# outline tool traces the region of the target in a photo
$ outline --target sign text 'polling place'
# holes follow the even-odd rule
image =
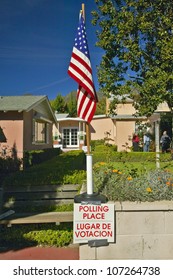
[[[74,227],[73,242],[76,243],[86,243],[91,240],[96,240],[107,239],[108,242],[114,242],[114,204],[102,204],[98,205],[90,204],[85,204],[75,203],[74,206],[74,219],[73,223]]]

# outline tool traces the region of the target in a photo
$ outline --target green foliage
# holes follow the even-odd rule
[[[18,170],[19,170],[21,164],[21,160],[17,158],[14,158],[14,159],[10,157],[5,158],[1,158],[0,156],[0,174],[10,174],[8,173],[14,172]]]
[[[4,187],[9,186],[33,186],[61,184],[65,184],[69,183],[74,184],[81,184],[83,180],[84,180],[86,176],[86,172],[84,171],[85,167],[85,155],[83,151],[71,151],[69,152],[63,153],[47,161],[37,165],[31,167],[23,171],[20,171],[4,179],[3,184]]]
[[[1,246],[13,249],[22,247],[31,246],[53,246],[60,247],[67,246],[72,242],[73,234],[73,230],[72,223],[67,224],[63,224],[63,223],[58,226],[54,224],[44,224],[22,225],[14,225],[11,227],[1,226],[0,237],[1,242]]]
[[[38,245],[48,246],[52,246],[61,247],[69,245],[71,243],[73,236],[72,230],[71,232],[54,230],[49,229],[49,230],[34,231],[24,234],[24,238],[25,238],[32,241],[36,241]]]
[[[93,140],[89,143],[91,143],[91,151],[94,152],[96,151],[97,152],[115,151],[117,151],[117,146],[115,145],[109,144],[105,142],[105,139],[100,139],[102,140]]]
[[[111,201],[148,201],[169,200],[173,200],[173,173],[167,170],[163,170],[157,169],[146,173],[144,169],[140,175],[136,169],[126,170],[126,173],[125,173],[118,169],[114,169],[112,165],[100,163],[100,164],[95,165],[94,172],[94,182],[95,190],[104,195]]]
[[[69,100],[67,101],[67,105],[69,116],[70,117],[76,117],[77,115],[77,104],[76,91],[74,96],[73,92],[71,92],[66,100]]]
[[[57,111],[59,113],[64,113],[68,112],[67,107],[67,103],[66,105],[64,98],[60,95],[62,94],[58,94],[56,98],[51,102],[51,105],[54,111]]]
[[[99,145],[103,145],[104,143],[104,139],[100,139],[102,140],[91,140],[90,142],[91,146],[91,150],[92,152],[95,151],[95,147]]]
[[[102,97],[97,104],[95,115],[107,114],[106,113],[106,97]]]
[[[103,162],[101,161],[108,162],[125,162],[123,163],[130,162],[155,162],[156,160],[156,153],[154,152],[117,152],[113,151],[110,149],[107,150],[103,149],[98,150],[98,148],[95,148],[95,150],[93,153],[93,161],[94,163],[99,162]],[[160,153],[160,160],[161,162],[168,161],[168,162],[172,160],[171,154],[170,153],[164,154]]]
[[[24,152],[24,156],[23,160],[24,168],[26,168],[33,165],[38,164],[39,164],[52,158],[60,154],[61,152],[62,151],[58,148],[51,148],[53,149],[48,148],[48,149],[39,150],[27,151]]]
[[[172,0],[159,0],[155,1],[145,0],[138,1],[134,0],[127,0],[123,1],[115,0],[95,0],[98,9],[92,12],[93,18],[93,24],[99,26],[97,33],[98,42],[97,46],[101,47],[105,52],[102,58],[98,71],[98,76],[99,82],[103,91],[107,96],[114,95],[114,102],[112,109],[114,110],[118,102],[118,95],[123,96],[127,94],[134,99],[134,105],[140,114],[147,115],[152,114],[160,103],[167,101],[169,107],[172,111],[173,103],[172,95],[173,75],[173,50],[172,52],[173,38],[172,26],[173,18],[173,9]]]

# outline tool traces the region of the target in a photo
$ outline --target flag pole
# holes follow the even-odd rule
[[[86,105],[84,112],[83,111],[81,115],[81,107],[78,112],[81,117],[85,120],[86,120],[86,137],[87,145],[86,162],[87,184],[87,192],[81,194],[74,197],[74,199],[75,203],[88,202],[92,203],[91,202],[105,203],[108,199],[106,197],[97,193],[94,193],[93,189],[93,177],[92,156],[90,146],[90,121],[91,121],[96,108],[96,97],[94,100],[92,95],[96,94],[95,90],[94,85],[93,86],[93,94],[91,90],[91,100],[90,100],[93,107],[91,107],[91,112]],[[80,51],[81,48],[79,48],[80,43],[83,43],[83,46],[87,47],[86,42],[87,44],[87,40],[84,40],[81,42],[82,37],[86,38],[85,37],[85,33],[83,24],[85,21],[85,6],[86,5],[82,4],[82,10],[80,10],[80,13],[82,13],[82,18],[80,15],[80,25],[78,29],[83,31],[84,32],[83,36],[79,36],[80,32],[77,33],[76,42],[76,47],[72,48],[74,49],[74,54],[76,54],[72,58],[70,62],[70,66],[68,70],[68,74],[76,81],[79,83],[80,89],[78,92],[80,97],[84,98],[85,101],[88,96],[84,94],[87,93],[88,95],[88,87],[87,83],[88,83],[86,79],[82,80],[78,79],[79,78],[74,75],[74,67],[75,59],[78,58],[78,53],[80,53],[86,58],[84,50]],[[84,76],[87,75],[91,82],[93,83],[92,78],[92,71],[86,71],[86,67],[82,66],[84,67],[84,71],[82,70],[84,74]],[[90,60],[88,66],[90,67]],[[83,91],[80,91],[82,87]]]
[[[90,123],[86,122],[86,135],[87,149],[87,154],[90,154],[90,131],[89,124]],[[84,20],[85,22],[85,5],[86,4],[82,3],[82,12]]]
[[[86,122],[86,133],[87,149],[86,160],[87,182],[87,195],[93,195],[93,172],[92,167],[93,169],[92,162],[92,154],[90,152],[90,131],[89,124],[90,123]],[[86,4],[82,3],[82,12],[84,20],[85,22],[85,5]]]

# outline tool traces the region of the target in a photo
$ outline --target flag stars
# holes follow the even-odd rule
[[[74,45],[78,50],[89,58],[89,55],[87,42],[85,28],[82,16],[80,19],[79,25],[77,31],[77,35],[75,39],[75,43]]]

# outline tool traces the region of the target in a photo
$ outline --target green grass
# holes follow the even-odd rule
[[[70,183],[75,184],[81,184],[85,177],[86,176],[85,171],[85,154],[80,151],[72,151],[67,153],[63,153],[47,161],[29,168],[23,171],[16,172],[12,175],[5,178],[2,185],[4,188],[10,186],[16,186],[20,187],[25,186],[39,186],[43,185],[66,184]]]

